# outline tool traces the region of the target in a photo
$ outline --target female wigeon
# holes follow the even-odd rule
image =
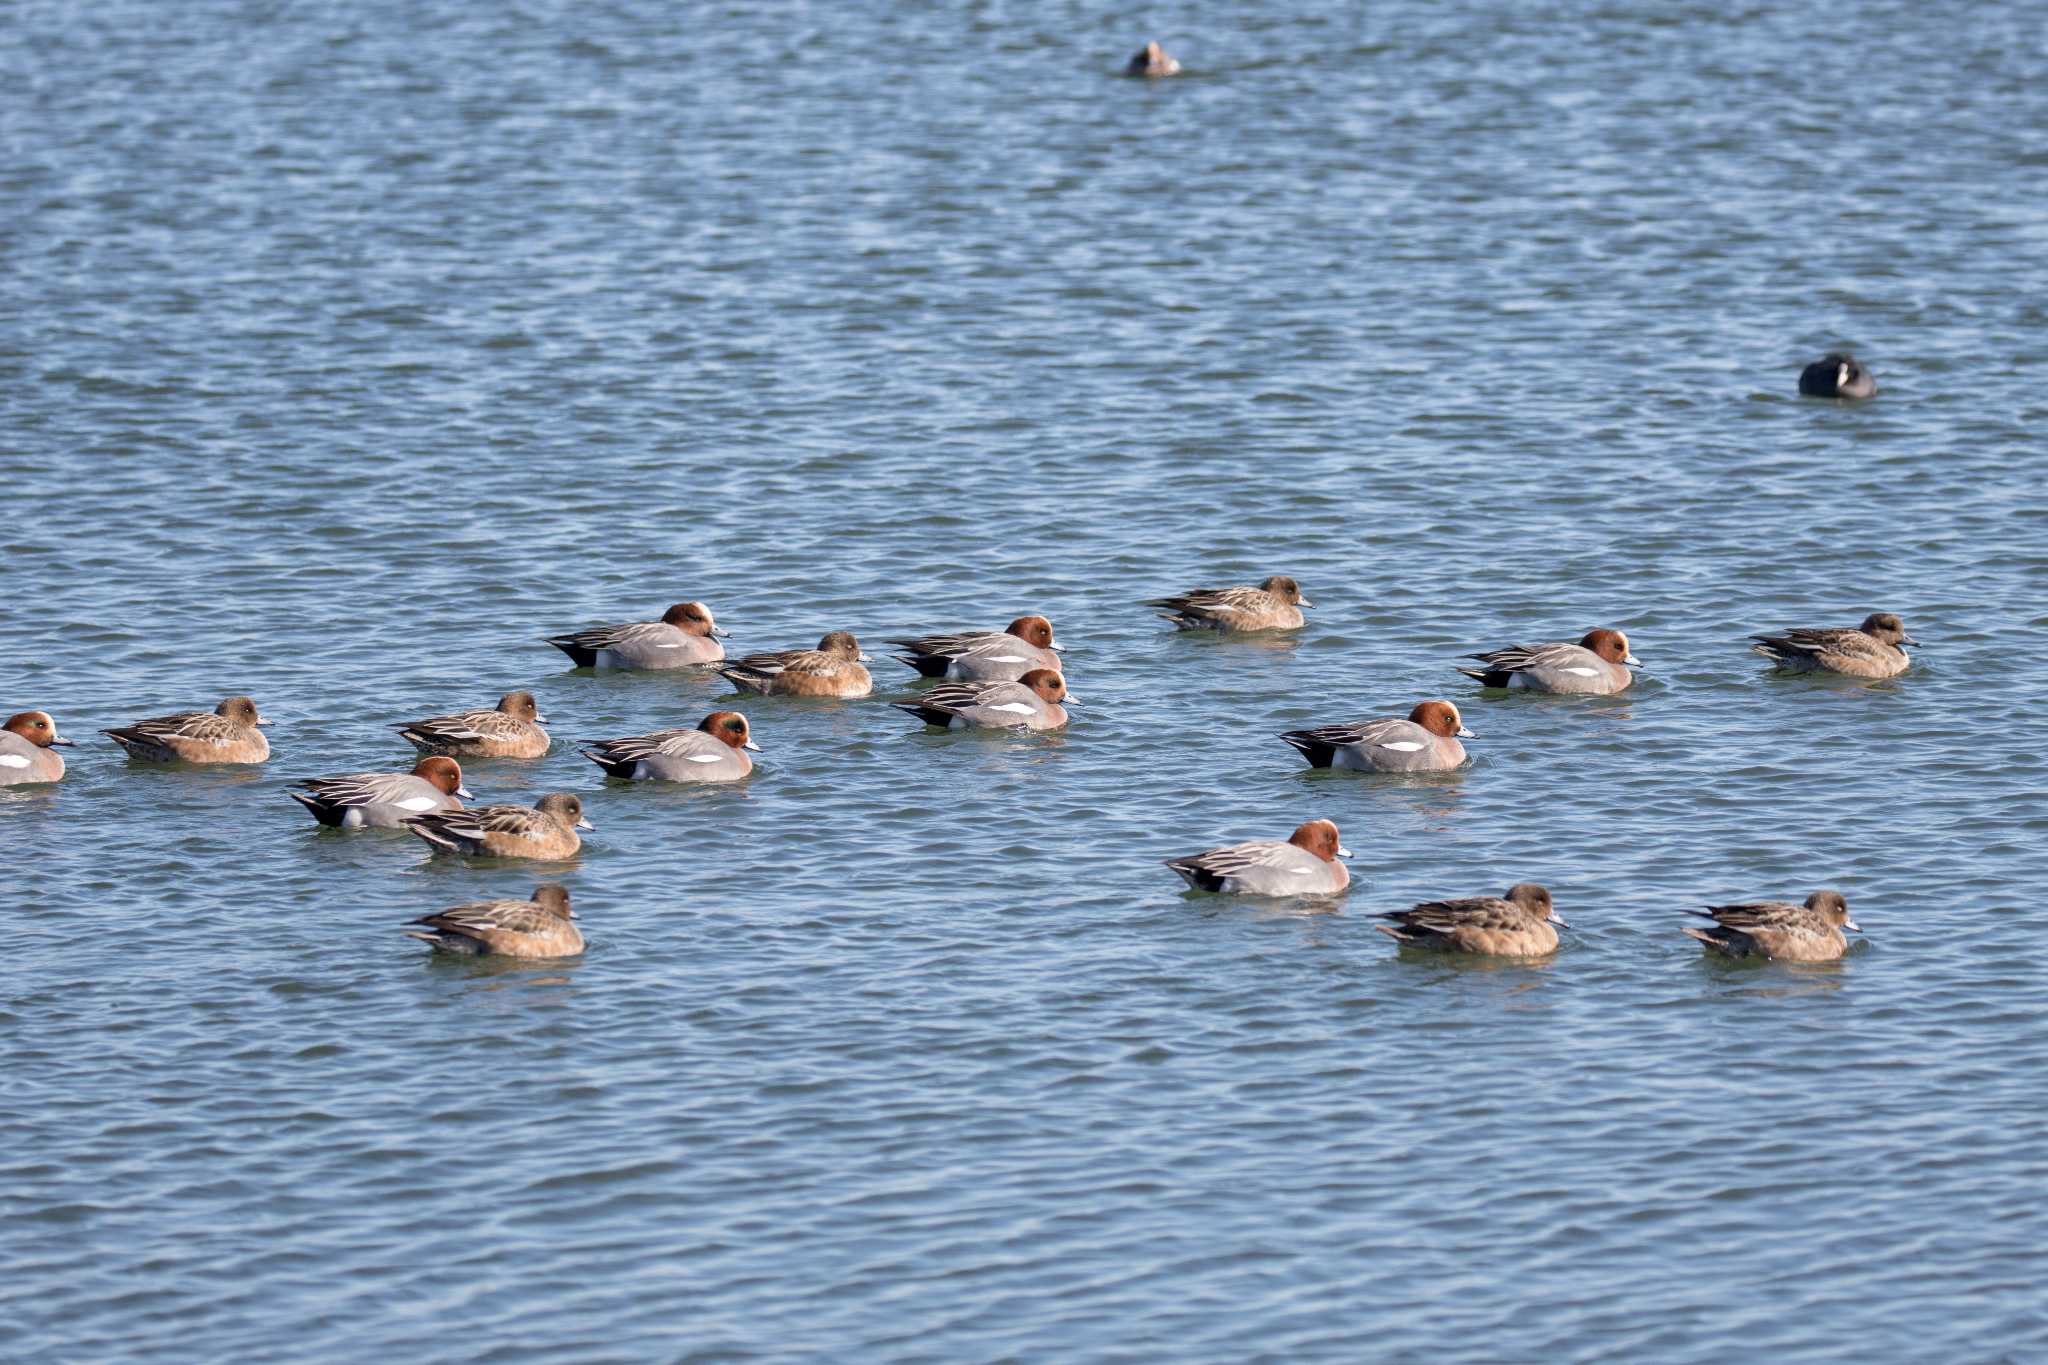
[[[1273,574],[1257,586],[1237,586],[1220,589],[1193,589],[1175,596],[1147,601],[1145,605],[1162,609],[1160,616],[1182,630],[1206,629],[1224,632],[1244,632],[1296,629],[1305,624],[1301,609],[1313,607],[1292,577]]]
[[[1520,882],[1501,897],[1480,897],[1421,903],[1405,911],[1385,913],[1382,917],[1395,923],[1374,926],[1404,944],[1475,954],[1530,957],[1549,954],[1558,948],[1557,927],[1570,927],[1553,910],[1550,893],[1541,885]]]
[[[466,810],[438,810],[409,818],[404,826],[438,851],[472,855],[560,860],[575,856],[581,845],[577,831],[594,829],[583,817],[580,799],[571,793],[555,793],[544,796],[533,808],[507,804],[482,806]]]
[[[872,689],[871,673],[862,665],[872,658],[862,651],[853,633],[835,630],[825,635],[814,649],[759,653],[745,656],[719,671],[737,690],[777,695],[847,698],[865,697]]]
[[[1760,902],[1715,907],[1688,912],[1717,921],[1715,928],[1682,926],[1683,932],[1701,942],[1708,950],[1738,958],[1755,955],[1774,960],[1797,962],[1833,961],[1843,956],[1849,946],[1843,930],[1862,931],[1850,917],[1844,896],[1834,890],[1817,890],[1801,906],[1785,902]]]
[[[1130,59],[1126,66],[1126,74],[1133,76],[1160,77],[1175,75],[1181,71],[1180,63],[1164,51],[1160,43],[1155,40],[1149,42]]]
[[[1233,894],[1277,896],[1333,894],[1345,890],[1350,880],[1347,868],[1336,859],[1351,857],[1351,851],[1341,846],[1337,825],[1326,819],[1314,819],[1301,824],[1287,840],[1254,840],[1165,861],[1166,865],[1182,877],[1195,890]]]
[[[1885,678],[1903,673],[1911,662],[1903,646],[1920,643],[1907,634],[1900,617],[1887,611],[1869,614],[1858,628],[1796,628],[1779,634],[1753,636],[1752,651],[1772,660],[1780,670],[1796,673],[1822,671],[1867,678]]]
[[[472,758],[534,758],[546,755],[551,741],[543,726],[547,723],[530,691],[516,690],[504,695],[494,710],[479,709],[421,720],[396,727],[402,736],[422,752]]]
[[[438,810],[463,810],[462,800],[472,796],[464,786],[460,765],[453,759],[439,754],[422,758],[409,773],[360,773],[304,780],[294,785],[304,790],[288,790],[286,794],[306,807],[322,825],[339,828],[402,828],[410,817]]]
[[[407,935],[426,942],[439,951],[471,956],[491,954],[527,958],[553,958],[574,956],[584,951],[585,941],[576,924],[568,890],[557,883],[537,887],[531,901],[497,900],[458,905],[410,922],[428,927],[429,933],[407,928]]]
[[[270,752],[269,743],[258,727],[271,723],[259,715],[255,702],[245,695],[224,699],[213,712],[185,712],[136,722],[131,725],[101,731],[122,747],[129,757],[148,761],[226,764],[252,764],[266,761]]]
[[[1799,393],[1810,396],[1864,399],[1874,396],[1877,391],[1873,375],[1851,355],[1843,353],[1831,353],[1804,367],[1799,380]]]
[[[720,661],[726,656],[719,639],[728,638],[728,632],[717,626],[709,608],[699,601],[672,605],[658,621],[602,626],[548,638],[544,641],[565,652],[580,667],[651,670],[684,667]]]
[[[751,739],[747,719],[737,712],[721,711],[710,714],[694,729],[668,729],[635,736],[593,742],[579,751],[614,777],[679,782],[730,782],[746,777],[755,767],[745,750],[762,751]]]
[[[64,777],[66,766],[61,755],[51,752],[51,746],[72,747],[73,741],[60,736],[53,718],[45,711],[25,711],[11,716],[0,729],[0,785],[12,785],[54,782]]]
[[[1026,728],[1034,730],[1055,730],[1068,724],[1068,714],[1060,703],[1074,704],[1075,700],[1067,691],[1063,677],[1056,670],[1039,668],[1028,671],[1016,682],[978,682],[941,684],[922,693],[915,702],[890,704],[921,719],[928,725],[951,728]]]
[[[1427,700],[1416,705],[1405,719],[1389,717],[1283,733],[1279,738],[1299,751],[1314,768],[1342,768],[1379,772],[1442,771],[1457,768],[1468,760],[1460,739],[1478,737],[1464,727],[1457,707],[1445,700]]]
[[[967,632],[889,641],[908,652],[892,656],[916,669],[921,675],[959,681],[1016,681],[1033,668],[1059,671],[1061,646],[1055,640],[1051,623],[1044,616],[1028,615],[1013,620],[1004,632]]]
[[[1479,670],[1461,667],[1457,670],[1491,688],[1524,689],[1548,693],[1615,694],[1627,688],[1633,681],[1629,668],[1642,666],[1632,653],[1625,633],[1609,629],[1594,629],[1577,643],[1551,642],[1535,646],[1512,645],[1492,652],[1470,655],[1488,666]]]

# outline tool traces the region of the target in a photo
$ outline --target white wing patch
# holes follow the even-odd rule
[[[1004,654],[996,655],[992,654],[986,657],[986,662],[1003,663],[1030,662],[1026,657],[1012,654]]]
[[[415,796],[395,803],[399,808],[410,811],[419,812],[435,809],[440,803],[435,799],[423,796]]]
[[[1598,670],[1590,667],[1580,666],[1569,666],[1561,669],[1560,671],[1576,676],[1587,677],[1598,677]]]
[[[719,755],[696,754],[686,755],[686,761],[696,763],[716,763],[722,760]]]
[[[1399,752],[1418,752],[1426,746],[1420,742],[1408,740],[1385,743],[1377,746],[1386,749]]]
[[[13,754],[0,754],[0,766],[12,768],[26,768],[30,766],[31,760],[25,757]]]
[[[1025,715],[1034,714],[1037,708],[1028,703],[1013,701],[997,704],[991,704],[986,708],[992,711],[999,711]]]

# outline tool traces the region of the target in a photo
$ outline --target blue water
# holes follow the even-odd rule
[[[2024,6],[1546,10],[1391,3],[1345,19],[1275,2],[1146,16],[1082,6],[260,6],[18,5],[0,29],[0,254],[1,712],[44,707],[80,742],[63,784],[0,789],[10,902],[0,1015],[0,1355],[12,1359],[1723,1359],[2048,1358],[2048,1140],[2042,720],[2030,665],[2048,646],[2048,505],[2039,453],[2048,367],[2048,39]],[[851,628],[880,659],[865,702],[741,702],[766,753],[747,784],[704,791],[608,783],[572,742],[694,722],[730,699],[716,677],[577,673],[539,637],[695,598],[754,651]],[[559,742],[546,760],[469,765],[481,801],[576,790],[597,827],[572,865],[450,864],[405,835],[322,833],[281,790],[289,779],[408,764],[393,724],[493,701],[531,687]],[[884,703],[910,692],[889,637],[1000,624],[1027,610],[1055,621],[1082,706],[1064,734],[1011,739],[929,733]],[[1160,859],[1292,827],[1329,816],[1359,856],[1339,907],[1187,896]],[[1575,928],[1544,963],[1449,962],[1396,953],[1374,912],[1543,881]],[[571,885],[591,950],[543,965],[434,962],[402,922],[547,878]],[[1865,931],[1841,964],[1743,969],[1701,960],[1684,909],[1838,887]],[[1278,731],[1405,710],[1436,695],[1463,707],[1475,763],[1429,779],[1306,772]],[[1464,653],[1621,627],[1650,669],[1618,699],[1484,695],[1452,670]],[[130,766],[95,730],[247,691],[275,721],[269,764],[222,770]],[[1771,677],[1745,636],[1884,609],[1927,644],[1908,674],[1879,684]],[[1244,642],[1174,636],[1140,601],[1291,572],[1318,605],[1299,635]],[[1840,347],[1869,363],[1881,395],[1856,406],[1796,397],[1799,366]],[[1114,74],[1153,35],[1187,65],[1172,82]]]

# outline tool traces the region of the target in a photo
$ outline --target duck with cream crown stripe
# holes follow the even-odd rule
[[[734,711],[719,711],[706,716],[695,729],[668,729],[630,737],[591,742],[578,750],[614,778],[698,783],[736,781],[749,775],[755,767],[747,751],[762,752],[752,740],[747,717]]]
[[[444,755],[422,757],[409,773],[360,773],[304,780],[294,785],[304,790],[288,790],[286,794],[306,807],[322,825],[343,829],[370,828],[400,829],[411,817],[439,810],[463,810],[462,799],[470,799],[457,761]]]
[[[717,625],[710,610],[702,601],[673,604],[659,620],[596,627],[544,639],[570,657],[576,666],[625,670],[654,670],[687,667],[721,661],[726,653],[719,641],[730,634]]]
[[[978,682],[942,684],[923,692],[915,702],[890,704],[923,720],[927,725],[959,729],[973,728],[1050,730],[1065,727],[1069,718],[1061,703],[1076,704],[1060,674],[1050,669],[1033,669],[1015,682]]]
[[[1560,641],[1531,646],[1515,645],[1470,656],[1488,665],[1483,670],[1459,666],[1458,671],[1488,687],[1562,694],[1615,694],[1629,687],[1634,679],[1628,668],[1642,666],[1632,653],[1625,633],[1610,629],[1594,629],[1576,644]]]
[[[51,752],[52,746],[71,747],[74,742],[59,735],[55,720],[45,711],[24,711],[11,716],[0,729],[0,785],[18,785],[59,781],[64,775],[66,766],[62,755]]]
[[[217,764],[252,764],[266,761],[271,749],[260,728],[269,724],[248,696],[237,696],[224,699],[213,712],[182,712],[101,731],[115,741],[133,759],[155,762],[177,762]]]
[[[1416,705],[1405,719],[1389,717],[1287,732],[1279,738],[1299,751],[1314,768],[1338,768],[1379,772],[1447,771],[1463,765],[1468,757],[1460,739],[1478,737],[1464,727],[1458,708],[1446,700],[1427,700]]]
[[[1033,669],[1060,670],[1059,652],[1064,648],[1056,641],[1051,623],[1044,616],[1028,615],[1015,618],[1003,632],[967,632],[889,641],[907,651],[893,656],[917,670],[921,675],[957,681],[1016,681]]]
[[[1254,840],[1164,861],[1195,890],[1231,894],[1276,896],[1329,895],[1345,890],[1350,880],[1348,869],[1338,859],[1351,857],[1351,851],[1342,846],[1336,825],[1325,818],[1302,823],[1287,840]]]

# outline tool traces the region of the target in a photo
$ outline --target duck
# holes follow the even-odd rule
[[[469,855],[564,860],[577,854],[581,843],[578,830],[589,831],[595,828],[583,817],[581,800],[572,793],[561,792],[545,795],[533,808],[505,803],[460,810],[435,810],[408,818],[404,826],[436,850]]]
[[[1802,905],[1773,901],[1716,906],[1690,913],[1717,921],[1714,927],[1681,926],[1684,933],[1701,942],[1708,951],[1734,958],[1756,957],[1793,962],[1817,962],[1837,960],[1847,952],[1848,942],[1844,930],[1861,931],[1849,912],[1845,898],[1838,891],[1822,889],[1811,893]]]
[[[1286,840],[1259,839],[1166,860],[1164,865],[1182,877],[1193,890],[1229,894],[1273,896],[1326,895],[1344,891],[1350,882],[1349,871],[1339,859],[1352,857],[1350,850],[1342,846],[1337,826],[1329,819],[1312,819],[1299,825]]]
[[[1179,74],[1182,68],[1178,61],[1166,53],[1160,43],[1156,40],[1149,41],[1126,64],[1126,75],[1146,77],[1163,77]]]
[[[408,936],[428,943],[434,950],[467,956],[495,955],[525,958],[560,958],[578,955],[585,950],[585,941],[576,923],[567,888],[559,884],[544,884],[536,888],[531,901],[506,899],[465,903],[410,921],[427,929],[406,929]]]
[[[920,675],[958,681],[1017,682],[1031,669],[1061,670],[1058,655],[1064,648],[1056,641],[1050,620],[1037,614],[1017,617],[1003,632],[966,632],[925,636],[909,640],[889,641],[906,652],[892,656],[916,670]]]
[[[548,752],[551,740],[543,727],[548,723],[530,692],[516,689],[503,695],[495,709],[478,709],[406,723],[397,727],[402,737],[422,752],[470,758],[539,758]]]
[[[974,682],[941,684],[922,693],[915,702],[890,704],[924,721],[927,725],[945,728],[1024,728],[1034,730],[1052,730],[1066,726],[1069,718],[1061,703],[1074,704],[1076,700],[1066,689],[1064,677],[1055,670],[1041,668],[1028,671],[1015,682]]]
[[[746,716],[734,711],[718,711],[706,716],[695,729],[667,729],[636,736],[592,742],[579,751],[611,776],[626,779],[649,779],[676,782],[727,782],[742,779],[752,773],[754,764],[746,751],[762,752],[752,740]]]
[[[1281,740],[1298,750],[1314,768],[1340,768],[1378,772],[1451,771],[1468,761],[1461,739],[1478,737],[1464,726],[1458,709],[1448,701],[1433,699],[1418,703],[1405,718],[1388,717],[1282,733]]]
[[[1643,667],[1631,651],[1627,636],[1621,631],[1603,628],[1590,631],[1575,644],[1559,640],[1534,646],[1515,645],[1469,656],[1487,664],[1482,670],[1459,666],[1458,671],[1488,687],[1549,693],[1611,695],[1625,690],[1634,681],[1629,669]]]
[[[1850,354],[1831,352],[1819,360],[1805,366],[1799,378],[1799,392],[1806,396],[1864,399],[1874,396],[1877,389],[1871,373]]]
[[[1780,670],[1789,673],[1828,672],[1864,678],[1887,678],[1905,672],[1911,661],[1904,647],[1920,643],[1908,634],[1899,615],[1889,612],[1870,613],[1857,628],[1793,628],[1774,635],[1752,635],[1751,651],[1771,660]]]
[[[716,624],[711,610],[702,602],[693,601],[671,605],[659,620],[602,626],[546,638],[545,642],[565,652],[577,666],[621,670],[653,670],[686,667],[722,661],[726,653],[720,641],[730,634]]]
[[[1493,956],[1534,957],[1553,953],[1559,945],[1557,927],[1570,927],[1554,910],[1550,891],[1537,883],[1517,883],[1502,897],[1479,897],[1419,903],[1408,910],[1381,915],[1394,923],[1373,926],[1406,945]]]
[[[399,829],[412,817],[436,810],[464,810],[463,800],[471,799],[457,761],[444,755],[422,757],[409,773],[369,772],[302,780],[294,785],[304,790],[287,790],[286,794],[303,805],[321,825],[342,829],[372,828]]]
[[[1314,605],[1304,597],[1296,580],[1286,575],[1271,575],[1256,586],[1237,586],[1219,589],[1193,589],[1174,596],[1146,601],[1145,605],[1161,609],[1160,618],[1173,623],[1180,630],[1210,630],[1233,633],[1299,629],[1306,623],[1301,611]]]
[[[269,724],[249,696],[235,696],[224,699],[212,712],[190,711],[144,720],[125,726],[100,731],[119,745],[130,758],[153,762],[179,762],[213,764],[257,764],[268,759],[271,747],[259,728]]]
[[[815,649],[757,653],[742,657],[719,671],[739,691],[773,695],[824,697],[848,699],[864,697],[872,691],[872,676],[864,664],[872,661],[851,632],[836,630],[823,635]]]
[[[73,741],[60,735],[53,717],[46,711],[34,710],[16,713],[0,726],[0,785],[18,785],[56,782],[64,777],[66,765],[62,755],[50,751],[54,747],[73,747]]]

